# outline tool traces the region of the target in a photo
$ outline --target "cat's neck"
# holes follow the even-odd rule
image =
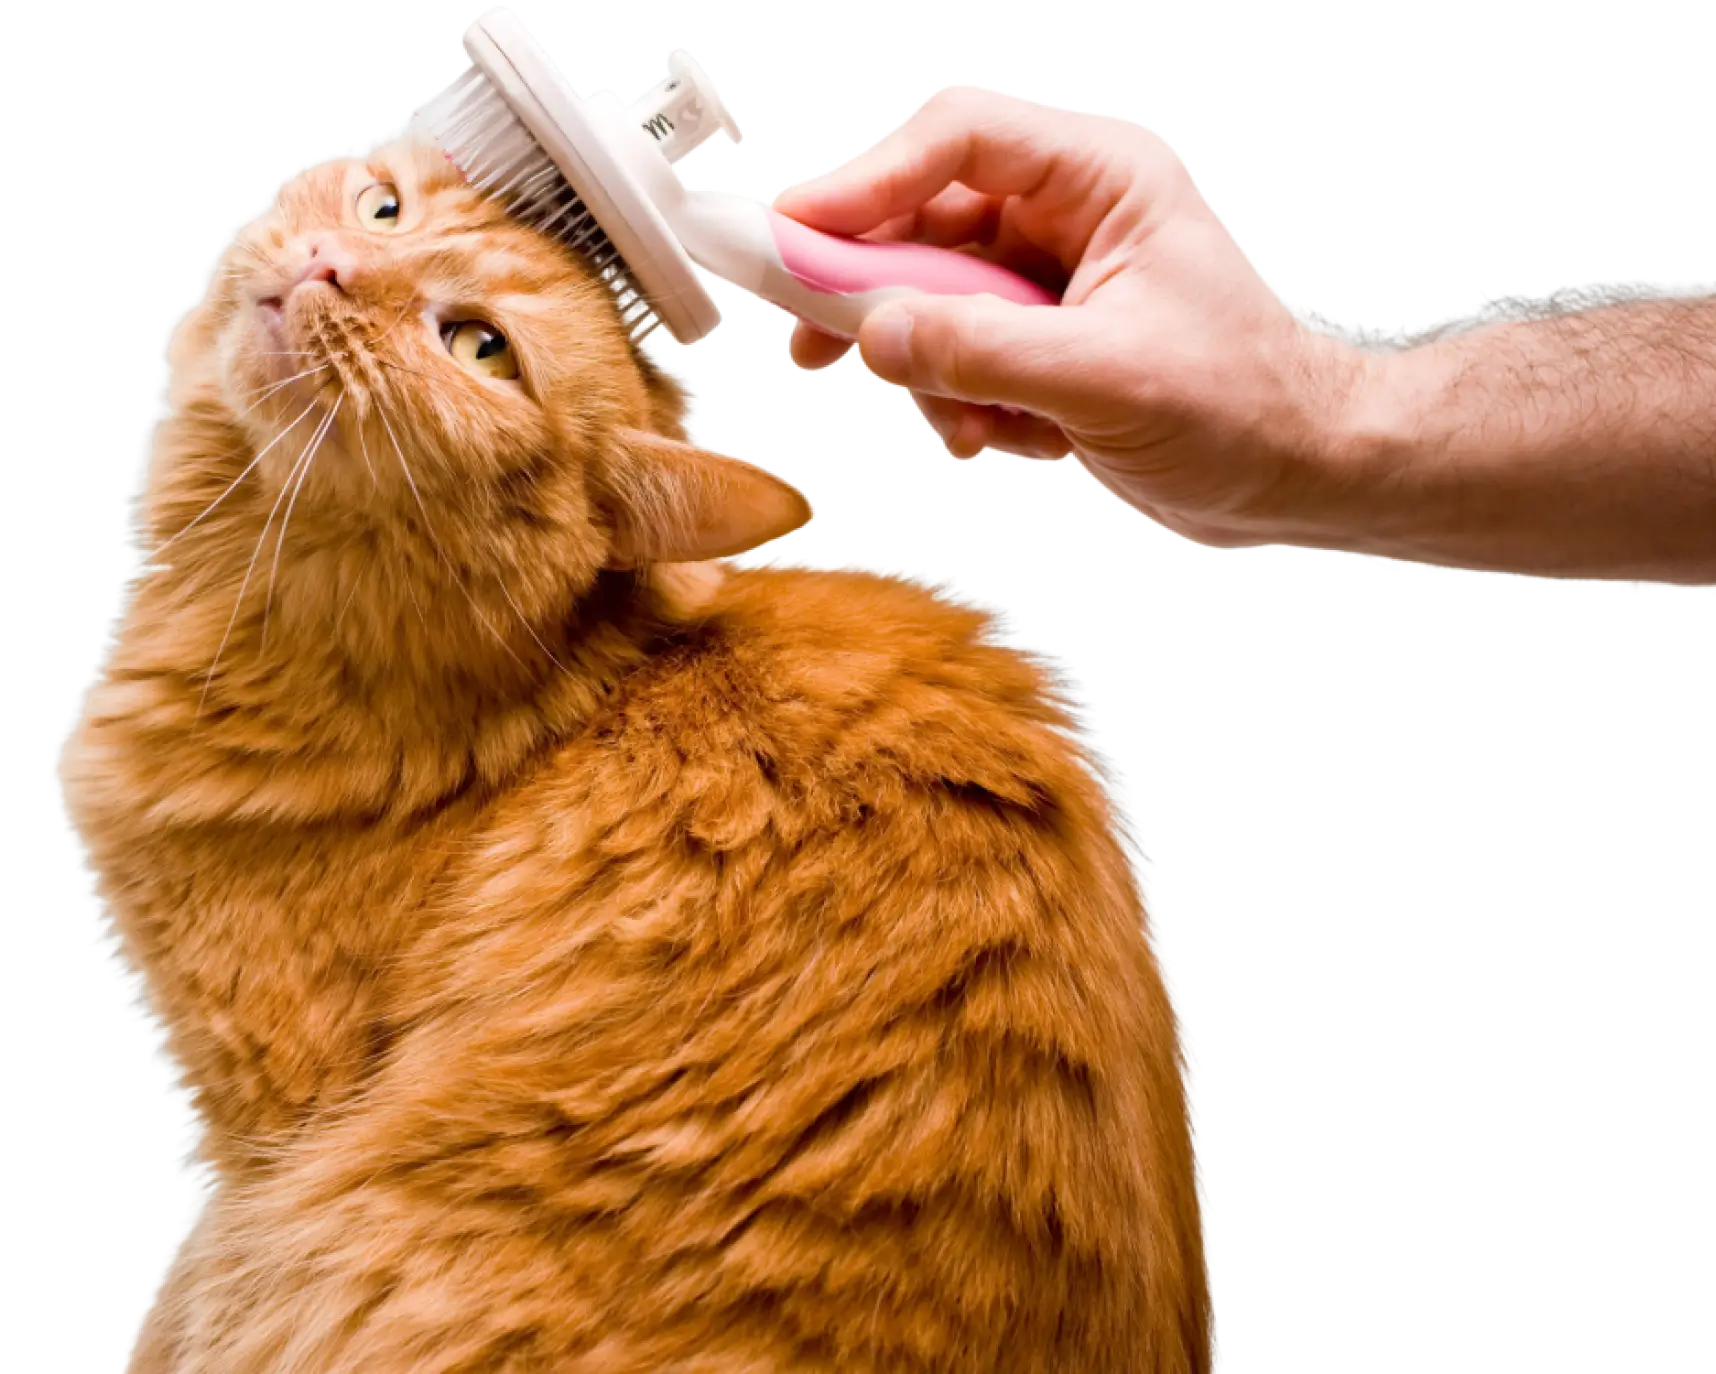
[[[312,540],[284,559],[271,607],[264,588],[253,586],[216,671],[206,680],[208,706],[240,704],[264,681],[272,694],[293,689],[329,708],[371,717],[377,727],[397,726],[401,703],[412,703],[411,722],[445,732],[499,714],[537,710],[564,721],[584,715],[668,628],[649,581],[631,572],[600,571],[585,585],[561,575],[552,541],[544,540],[521,555],[528,568],[457,565],[412,530],[371,528],[355,538]],[[582,707],[563,703],[568,695],[588,698]]]
[[[161,812],[185,820],[215,820],[238,811],[292,821],[424,813],[470,793],[498,791],[553,743],[578,732],[625,679],[673,636],[681,602],[653,576],[605,570],[590,585],[555,595],[546,565],[515,587],[496,577],[473,576],[399,532],[352,543],[306,521],[296,545],[288,543],[275,570],[271,542],[238,601],[254,543],[230,540],[145,575],[116,647],[110,683],[150,686],[145,748],[160,753]]]

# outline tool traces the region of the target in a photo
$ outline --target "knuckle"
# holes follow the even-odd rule
[[[969,325],[963,314],[937,314],[923,322],[923,356],[933,384],[957,396],[967,396],[969,388]]]
[[[933,119],[956,124],[967,121],[988,102],[996,98],[989,92],[971,86],[952,86],[939,91],[926,102],[920,113]]]

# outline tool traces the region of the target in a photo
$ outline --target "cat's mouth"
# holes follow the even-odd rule
[[[296,337],[311,331],[318,318],[325,315],[334,298],[343,298],[345,293],[338,285],[323,281],[300,281],[280,291],[255,298],[255,306],[264,328],[270,333],[274,342],[282,346],[295,345]]]
[[[309,406],[331,407],[351,387],[354,347],[360,345],[349,325],[343,326],[336,317],[347,312],[325,308],[336,303],[309,299],[303,288],[282,290],[270,282],[251,295],[236,324],[237,335],[227,384],[236,412],[254,419],[265,442],[275,437],[276,412],[294,414]]]
[[[382,357],[377,345],[388,332],[389,319],[378,319],[369,300],[356,300],[334,286],[299,285],[278,294],[254,298],[252,337],[260,342],[258,361],[268,382],[302,401],[319,403],[324,409],[342,402],[349,413],[369,408],[387,389],[387,371],[398,366]],[[411,317],[409,310],[395,311],[390,320],[399,325]]]
[[[285,319],[285,297],[278,295],[270,295],[256,299],[255,306],[265,338],[270,347],[276,349],[287,349],[291,342]]]
[[[271,295],[256,296],[256,305],[266,319],[285,319],[288,308],[315,297],[342,297],[346,294],[339,282],[305,273],[296,281]]]

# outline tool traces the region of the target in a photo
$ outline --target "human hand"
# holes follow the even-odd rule
[[[1349,481],[1342,471],[1337,419],[1365,364],[1356,350],[1314,333],[1296,321],[1257,275],[1164,143],[1144,130],[1115,120],[1068,113],[985,92],[956,90],[937,96],[899,130],[844,168],[784,194],[775,207],[792,218],[830,232],[972,250],[1065,292],[1061,308],[1023,307],[985,296],[907,298],[880,308],[865,321],[858,343],[867,365],[883,379],[908,387],[952,454],[963,459],[990,447],[1030,457],[1058,458],[1072,451],[1109,489],[1168,527],[1211,545],[1324,541]],[[793,356],[804,367],[826,366],[849,345],[801,324],[792,339]]]

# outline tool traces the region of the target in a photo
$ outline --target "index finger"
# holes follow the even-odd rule
[[[1114,136],[1121,126],[985,91],[958,89],[941,93],[880,144],[833,173],[785,192],[775,203],[781,213],[824,231],[855,236],[915,210],[955,182],[989,196],[1019,196],[1053,212],[1024,218],[1033,238],[1071,270],[1095,229],[1125,189],[1124,151],[1115,147]]]

